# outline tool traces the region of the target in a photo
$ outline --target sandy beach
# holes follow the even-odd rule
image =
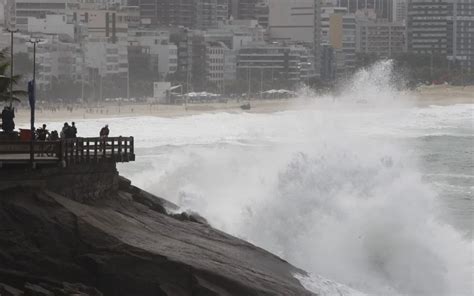
[[[309,108],[315,108],[314,98],[296,99],[266,100],[251,100],[252,109],[248,111],[241,110],[240,106],[247,101],[230,101],[226,103],[211,103],[180,105],[143,104],[123,104],[119,106],[109,103],[99,106],[90,108],[76,107],[72,109],[62,108],[53,111],[49,109],[37,108],[36,115],[36,122],[67,121],[101,118],[109,118],[143,116],[172,117],[188,116],[206,113],[228,112],[233,113],[247,112],[256,113],[268,113],[289,110],[296,110]],[[425,86],[409,93],[414,99],[414,104],[419,106],[442,105],[474,103],[474,86],[468,86],[464,87],[454,86],[441,85],[437,86]],[[17,109],[16,118],[17,124],[24,125],[30,121],[30,113],[29,108]]]
[[[417,101],[416,103],[423,106],[432,105],[441,105],[464,104],[470,104],[474,103],[474,86],[467,86],[463,87],[461,86],[439,85],[433,86],[423,86],[412,92]]]

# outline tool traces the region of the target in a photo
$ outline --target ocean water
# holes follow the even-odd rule
[[[309,106],[306,110],[288,111],[269,114],[235,113],[206,114],[177,118],[144,117],[77,121],[79,132],[85,136],[95,136],[102,124],[109,123],[112,135],[135,135],[137,162],[119,166],[120,173],[132,180],[135,185],[177,203],[183,210],[201,213],[215,227],[247,240],[272,252],[307,271],[309,275],[295,275],[307,288],[324,295],[473,295],[473,228],[474,152],[473,104],[418,107],[411,104],[409,95],[392,88],[391,62],[383,62],[355,75],[344,92],[335,97],[304,94]]]

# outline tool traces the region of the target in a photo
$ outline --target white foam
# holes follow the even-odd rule
[[[349,85],[350,92],[345,92],[335,100],[329,97],[316,99],[314,108],[302,111],[290,111],[273,114],[208,114],[172,119],[148,117],[109,120],[93,120],[78,123],[79,130],[92,135],[107,121],[113,132],[119,130],[122,135],[135,134],[138,152],[143,151],[145,155],[132,164],[121,166],[120,170],[137,185],[176,202],[183,208],[200,212],[214,226],[246,239],[279,255],[305,270],[334,280],[355,289],[376,295],[472,295],[473,244],[440,219],[438,198],[431,185],[423,181],[414,149],[398,138],[435,134],[450,134],[456,130],[473,132],[468,113],[472,112],[473,105],[421,108],[411,107],[399,102],[403,95],[390,86],[391,63],[385,62],[358,74]],[[320,277],[314,276],[305,282],[317,292],[324,291],[325,283]],[[342,291],[354,292],[336,285],[327,296]],[[364,98],[367,104],[356,104]]]

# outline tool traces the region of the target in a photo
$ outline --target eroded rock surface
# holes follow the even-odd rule
[[[103,198],[96,198],[85,203],[54,192],[47,186],[17,186],[0,189],[0,287],[2,295],[183,295],[310,295],[292,275],[297,272],[302,272],[281,259],[255,246],[210,227],[203,218],[190,215],[169,215],[166,210],[175,205],[139,190],[123,179],[118,178],[112,182],[115,192]]]

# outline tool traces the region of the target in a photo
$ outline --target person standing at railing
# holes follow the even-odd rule
[[[37,139],[40,141],[46,141],[47,138],[50,133],[49,132],[46,127],[48,126],[45,124],[44,124],[41,126],[43,127],[36,130],[37,135]]]
[[[15,127],[14,119],[15,117],[14,108],[13,108],[9,106],[5,106],[4,109],[1,114],[2,122],[1,128],[7,133],[11,133],[14,131]]]
[[[61,139],[65,139],[68,138],[70,126],[69,125],[67,122],[65,122],[60,134]]]
[[[100,138],[103,139],[107,138],[109,135],[110,131],[108,125],[105,125],[100,131]]]
[[[71,138],[77,138],[77,129],[75,125],[75,122],[72,122],[72,124],[70,128]]]
[[[100,136],[102,148],[104,152],[104,156],[105,155],[106,145],[106,139],[108,138],[110,131],[108,125],[105,125],[100,131]]]
[[[40,144],[39,146],[40,150],[38,154],[38,156],[43,156],[46,149],[44,148],[47,148],[44,143],[47,139],[48,135],[50,134],[46,127],[47,127],[45,123],[41,126],[43,127],[36,130],[36,137]]]
[[[59,140],[59,136],[57,131],[55,130],[51,132],[49,137],[48,140],[51,141],[57,141]]]

